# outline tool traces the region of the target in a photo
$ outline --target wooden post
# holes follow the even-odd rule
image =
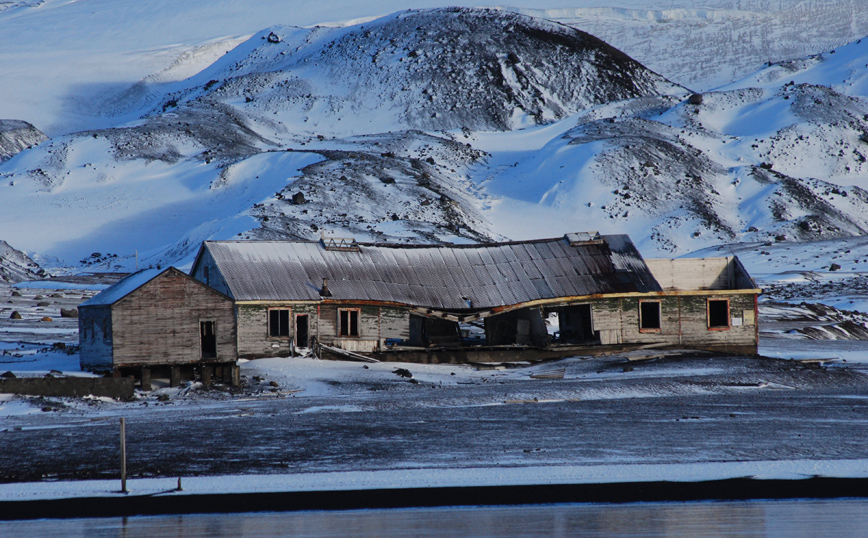
[[[171,366],[170,371],[170,387],[174,388],[179,386],[181,382],[181,371],[179,366]]]
[[[201,378],[203,386],[208,387],[212,386],[212,367],[209,365],[203,365],[201,368]]]
[[[152,391],[150,368],[146,367],[142,367],[140,372],[141,382],[141,389],[144,391]]]
[[[127,472],[126,469],[126,454],[125,431],[125,418],[121,417],[120,420],[120,456],[121,478],[121,493],[128,493],[126,485]]]

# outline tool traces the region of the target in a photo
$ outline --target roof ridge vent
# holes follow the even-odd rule
[[[570,246],[577,246],[597,244],[605,244],[605,243],[598,231],[591,231],[587,232],[580,232],[566,233],[563,238],[568,242]]]
[[[332,251],[349,251],[356,252],[360,251],[359,245],[354,238],[325,237],[321,237],[321,242],[325,250]]]

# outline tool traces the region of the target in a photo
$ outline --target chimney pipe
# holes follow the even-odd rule
[[[322,287],[320,291],[320,296],[323,297],[331,297],[332,295],[328,288],[328,278],[323,278]]]

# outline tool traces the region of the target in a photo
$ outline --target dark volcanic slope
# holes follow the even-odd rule
[[[521,125],[555,120],[593,105],[634,97],[684,91],[595,37],[566,26],[513,13],[490,9],[449,8],[445,9],[403,12],[362,25],[346,28],[316,28],[309,30],[277,27],[254,37],[200,76],[203,85],[179,91],[166,100],[173,105],[191,101],[204,104],[214,99],[274,117],[308,130],[319,124],[324,131],[361,132],[354,124],[369,132],[411,128],[507,130]]]
[[[27,122],[19,120],[6,120],[0,119],[0,162],[8,159],[20,152],[26,149],[42,142],[48,139],[46,135]]]
[[[36,280],[50,276],[41,267],[24,253],[13,248],[9,244],[0,239],[0,282],[4,282],[15,283],[27,280]]]

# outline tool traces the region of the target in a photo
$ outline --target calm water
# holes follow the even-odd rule
[[[650,503],[623,505],[563,505],[418,509],[173,516],[8,522],[0,522],[0,536],[7,538],[52,536],[97,538],[108,537],[141,538],[246,537],[433,537],[586,537],[760,537],[868,537],[868,499],[855,500],[665,503]]]

